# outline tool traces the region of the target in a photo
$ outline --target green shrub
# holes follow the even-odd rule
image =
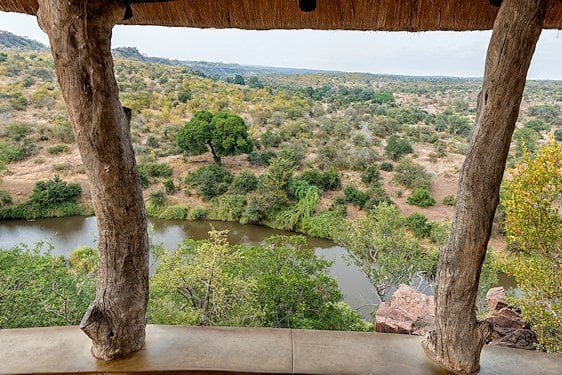
[[[188,216],[188,212],[189,212],[188,208],[182,206],[176,205],[171,205],[173,206],[168,206],[163,209],[159,214],[158,217],[159,219],[172,220],[185,220]]]
[[[420,189],[425,189],[430,192],[431,186],[431,176],[425,171],[424,167],[420,165],[410,161],[403,161],[398,164],[393,180],[408,188],[413,190]]]
[[[455,195],[448,195],[444,197],[442,203],[447,206],[455,206],[456,204],[456,199]]]
[[[208,201],[215,197],[225,193],[228,189],[233,180],[233,176],[230,172],[216,164],[200,167],[197,171],[189,173],[186,178],[186,182],[191,186],[196,187],[199,193],[205,201]]]
[[[188,219],[191,220],[201,220],[206,218],[207,213],[206,209],[201,207],[197,207],[189,211],[188,215]]]
[[[397,160],[401,158],[405,154],[413,153],[413,149],[411,143],[406,139],[400,139],[397,135],[393,135],[388,139],[385,151],[389,157],[393,160]]]
[[[275,153],[271,151],[265,151],[260,153],[255,151],[254,151],[249,154],[247,158],[249,162],[253,165],[258,166],[269,166],[271,160],[276,157],[276,153]]]
[[[376,183],[366,191],[367,196],[368,194],[368,199],[363,208],[364,210],[369,211],[380,204],[384,202],[390,205],[394,205],[394,203],[384,188],[380,183]]]
[[[361,181],[366,184],[368,185],[378,183],[381,177],[380,175],[379,168],[377,164],[371,164],[362,172],[361,177]]]
[[[169,165],[162,163],[154,163],[151,162],[147,163],[143,163],[138,165],[138,171],[148,177],[172,177],[172,169]]]
[[[226,194],[212,199],[207,216],[210,219],[214,220],[235,221],[239,221],[245,209],[246,203],[246,198],[242,195],[230,195]]]
[[[346,201],[354,204],[361,208],[365,207],[366,204],[369,199],[369,195],[367,193],[363,192],[358,189],[353,185],[349,185],[344,188],[344,193]]]
[[[255,190],[258,185],[258,177],[253,173],[249,171],[241,171],[240,174],[234,177],[230,186],[230,191],[236,194],[240,194],[244,195]]]
[[[33,203],[42,207],[47,207],[67,203],[75,203],[80,199],[82,191],[80,185],[76,183],[68,183],[60,179],[59,175],[49,180],[37,182],[32,192],[32,194],[29,200]]]
[[[0,289],[2,295],[0,299],[0,327],[7,328],[42,327],[51,326],[78,325],[84,313],[95,296],[95,278],[89,276],[80,269],[71,269],[68,262],[61,256],[55,256],[48,253],[44,255],[40,254],[43,244],[39,242],[34,249],[18,248],[8,249],[0,251]]]
[[[432,229],[432,225],[425,216],[419,213],[415,212],[406,218],[405,222],[405,226],[409,229],[419,238],[425,238],[430,237]]]
[[[418,188],[407,198],[406,202],[409,204],[424,208],[434,206],[436,202],[435,200],[426,189],[422,188]]]
[[[546,131],[550,131],[551,126],[547,124],[544,120],[540,119],[532,119],[525,123],[524,127],[527,128],[535,130],[537,132]]]
[[[554,139],[559,142],[562,142],[562,129],[559,129],[554,132]]]
[[[192,94],[189,88],[183,88],[179,90],[178,93],[177,98],[178,96],[178,101],[182,103],[186,103],[187,101],[192,99]]]
[[[154,206],[152,207],[160,208],[165,206],[167,202],[166,194],[162,191],[160,190],[155,192],[150,193],[149,198],[149,205]]]
[[[12,204],[12,197],[10,193],[6,191],[2,190],[0,190],[0,208],[3,207],[7,206]]]
[[[166,194],[171,195],[175,194],[177,190],[177,189],[172,179],[166,179],[163,183],[166,193]]]
[[[82,246],[77,248],[70,254],[69,259],[70,264],[73,269],[82,271],[87,274],[94,274],[98,272],[98,267],[99,253],[97,249],[85,246]]]
[[[393,164],[389,162],[382,162],[380,165],[380,170],[387,171],[387,172],[391,172],[393,169]]]
[[[51,146],[47,148],[47,152],[50,154],[57,155],[64,152],[67,152],[69,149],[68,145],[62,144],[57,145]]]
[[[334,240],[335,233],[340,230],[343,222],[343,218],[340,212],[333,210],[327,210],[314,215],[302,221],[302,228],[305,233],[312,237]]]

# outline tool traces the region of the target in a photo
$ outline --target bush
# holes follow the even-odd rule
[[[70,149],[69,148],[67,145],[63,144],[61,144],[57,145],[51,146],[47,148],[47,152],[50,154],[57,155],[61,153],[66,152]]]
[[[212,220],[239,221],[244,211],[246,204],[246,198],[242,195],[228,195],[227,194],[214,198],[213,198],[207,217]]]
[[[147,163],[142,163],[138,165],[138,171],[148,177],[172,177],[172,169],[169,165],[162,163],[156,163],[151,162]]]
[[[432,225],[425,216],[416,212],[407,217],[405,221],[405,226],[413,232],[419,238],[425,238],[430,237],[432,229]]]
[[[271,160],[276,157],[275,153],[271,151],[265,151],[261,153],[254,151],[248,155],[248,160],[252,165],[259,166],[269,166]]]
[[[87,274],[96,274],[98,270],[99,253],[97,249],[85,246],[82,246],[77,248],[70,254],[69,259],[70,264],[73,269],[78,270]]]
[[[376,184],[367,190],[366,193],[369,197],[366,203],[363,208],[367,211],[369,211],[380,204],[384,202],[390,205],[394,205],[394,203],[383,187],[380,183],[376,183]]]
[[[456,199],[455,195],[448,195],[443,198],[442,203],[447,206],[455,206],[456,204]]]
[[[380,166],[380,170],[381,170],[385,171],[390,172],[393,170],[393,164],[389,162],[382,162]]]
[[[168,206],[163,209],[158,216],[159,219],[172,220],[185,220],[188,216],[188,208],[182,206],[176,205],[171,205],[173,206]]]
[[[388,139],[385,151],[389,157],[393,160],[397,160],[401,158],[405,154],[413,153],[413,149],[411,143],[406,139],[400,139],[397,135],[393,135]]]
[[[191,220],[201,220],[206,218],[207,213],[206,209],[201,207],[197,207],[192,210],[189,211],[188,215],[188,219]]]
[[[527,122],[524,126],[526,128],[532,129],[536,131],[537,132],[546,131],[550,131],[550,125],[546,124],[544,120],[540,119],[532,119]]]
[[[338,190],[341,186],[341,176],[336,169],[332,168],[325,172],[312,168],[308,168],[299,175],[297,179],[305,181],[309,184],[317,187],[323,190]]]
[[[436,202],[435,200],[425,188],[419,188],[414,191],[414,193],[407,198],[406,202],[409,204],[424,208],[434,206]]]
[[[55,176],[53,179],[37,182],[32,192],[32,194],[29,200],[34,204],[44,207],[48,207],[66,203],[76,203],[82,195],[81,186],[76,183],[68,183],[60,179],[60,176]]]
[[[353,185],[349,185],[345,187],[344,192],[345,198],[347,202],[352,203],[356,205],[361,208],[364,208],[366,204],[369,199],[369,195],[366,193],[359,190]]]
[[[554,132],[554,139],[559,142],[562,142],[562,129],[559,129]]]
[[[50,326],[78,325],[84,313],[95,296],[95,278],[89,276],[80,269],[71,269],[68,262],[61,256],[55,256],[48,253],[44,255],[39,254],[44,244],[38,243],[34,249],[18,248],[0,251],[0,283],[2,294],[0,301],[0,327],[7,328],[41,327]]]
[[[431,189],[431,177],[425,170],[422,166],[413,162],[409,161],[404,161],[398,164],[394,178],[395,181],[412,190],[419,189],[425,189],[429,192]]]
[[[165,193],[160,190],[155,192],[150,193],[149,198],[149,205],[150,205],[156,208],[161,208],[165,206],[167,202],[167,199]]]
[[[253,173],[249,171],[242,171],[239,175],[235,176],[230,186],[230,190],[235,194],[240,194],[244,195],[255,190],[258,184],[258,177]]]
[[[361,177],[361,181],[366,184],[368,185],[378,183],[381,177],[380,175],[379,168],[377,164],[371,164],[362,172]]]
[[[187,184],[196,187],[199,193],[205,201],[208,201],[215,197],[225,193],[228,189],[233,180],[233,176],[230,172],[216,164],[211,165],[202,167],[197,170],[197,171],[189,173],[186,178]]]
[[[12,204],[12,197],[10,193],[6,191],[2,190],[0,190],[0,208],[8,205]]]
[[[333,210],[326,210],[302,221],[302,229],[308,236],[325,239],[334,240],[335,233],[340,230],[343,222],[343,218],[340,212]]]
[[[163,183],[165,190],[167,195],[172,195],[176,193],[177,189],[172,179],[166,179]]]

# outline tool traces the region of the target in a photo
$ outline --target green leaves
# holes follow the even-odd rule
[[[226,239],[226,233],[212,230],[209,240],[199,241],[186,240],[174,254],[160,254],[160,263],[151,281],[151,296],[148,313],[150,322],[170,324],[222,325],[231,326],[237,325],[298,328],[367,330],[370,326],[343,302],[335,280],[328,275],[329,262],[316,258],[312,250],[304,248],[305,242],[304,237],[270,237],[261,246],[229,245]]]
[[[176,144],[189,155],[202,155],[210,150],[213,156],[215,162],[220,163],[221,157],[236,155],[243,153],[249,154],[253,149],[254,144],[247,132],[247,126],[242,118],[234,114],[227,112],[219,112],[214,115],[210,112],[206,111],[200,111],[195,113],[194,117],[179,131],[176,137]]]

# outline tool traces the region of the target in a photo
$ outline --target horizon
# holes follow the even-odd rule
[[[134,47],[144,55],[182,61],[195,61],[262,67],[395,76],[482,79],[484,72],[484,63],[491,31],[455,32],[392,32],[284,30],[253,31],[234,29],[209,29],[175,28],[156,26],[126,26],[118,25],[113,29],[112,48]],[[528,75],[528,80],[539,81],[562,81],[562,41],[559,30],[544,30],[538,43]],[[21,14],[0,12],[0,28],[17,35],[24,36],[48,45],[48,38],[38,27],[35,17]]]

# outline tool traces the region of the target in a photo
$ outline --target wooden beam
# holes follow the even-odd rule
[[[97,358],[109,360],[126,356],[140,349],[144,345],[148,291],[148,242],[146,216],[139,176],[136,167],[129,126],[129,119],[119,100],[118,88],[114,75],[111,51],[112,27],[123,18],[124,8],[115,0],[39,0],[38,22],[49,38],[57,75],[81,156],[91,185],[93,203],[98,225],[100,258],[96,296],[81,323],[81,328],[93,341],[92,353]]]
[[[528,70],[542,27],[548,4],[548,0],[504,0],[497,16],[487,54],[483,86],[479,99],[479,109],[472,141],[460,174],[457,203],[450,236],[447,244],[441,253],[436,282],[436,329],[428,334],[422,344],[427,354],[444,367],[457,374],[470,374],[478,371],[481,350],[491,330],[486,323],[476,321],[475,303],[479,277],[491,232],[493,218],[499,199],[499,189],[503,176],[511,139],[517,119]]]

